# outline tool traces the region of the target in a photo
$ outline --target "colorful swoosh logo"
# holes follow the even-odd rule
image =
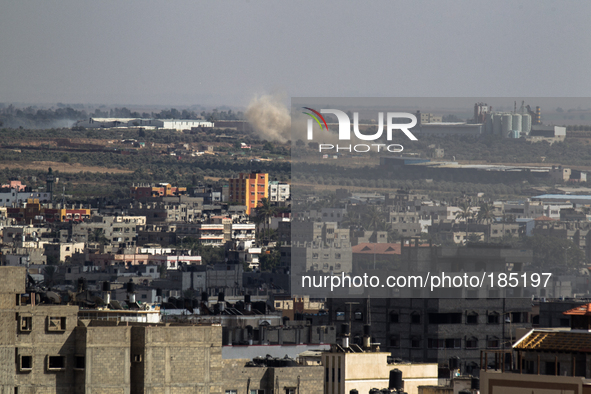
[[[328,131],[328,127],[326,122],[323,116],[317,111],[311,108],[307,107],[303,107],[303,108],[312,112],[312,113],[307,112],[303,112],[303,113],[312,117],[319,125],[322,130],[323,128],[323,127],[322,123],[320,123],[320,118]]]

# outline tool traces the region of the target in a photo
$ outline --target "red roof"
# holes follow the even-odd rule
[[[581,305],[567,311],[563,312],[564,315],[572,315],[587,316],[591,316],[591,303],[587,304]]]
[[[541,216],[536,218],[535,217],[534,221],[554,221],[557,219],[553,219],[547,216]]]

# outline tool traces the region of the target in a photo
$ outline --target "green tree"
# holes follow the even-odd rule
[[[541,235],[535,235],[525,239],[525,246],[532,249],[534,254],[533,259],[534,265],[546,272],[562,273],[569,271],[574,271],[582,266],[584,259],[584,254],[576,244],[567,239]]]
[[[487,226],[486,238],[486,242],[490,242],[490,221],[495,218],[494,214],[493,207],[490,203],[483,202],[480,206],[477,216],[477,221],[484,222]]]
[[[89,231],[88,238],[89,242],[96,242],[100,244],[105,245],[109,243],[109,239],[106,237],[102,228],[95,228],[95,229],[91,231],[91,229],[87,230]]]
[[[470,203],[466,201],[462,201],[458,206],[459,210],[456,214],[456,219],[464,220],[465,222],[466,236],[465,234],[466,241],[468,238],[468,227],[469,219],[470,221],[473,217],[472,207]]]
[[[260,203],[256,210],[256,214],[259,218],[255,219],[255,223],[261,221],[263,224],[263,235],[269,235],[270,225],[270,218],[276,213],[276,207],[272,206],[270,200],[267,198],[263,198]],[[263,237],[263,242],[265,239],[265,237]],[[268,236],[266,239],[268,242]]]
[[[277,243],[275,247],[266,251],[268,252],[261,254],[259,258],[260,268],[261,271],[269,272],[276,268],[280,266],[280,243]]]

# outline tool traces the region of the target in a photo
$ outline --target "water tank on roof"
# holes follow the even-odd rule
[[[403,387],[402,377],[402,373],[403,372],[398,369],[392,369],[391,371],[390,369],[389,380],[389,384],[388,388],[390,389],[401,390]]]

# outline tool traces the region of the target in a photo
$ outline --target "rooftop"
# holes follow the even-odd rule
[[[531,350],[542,351],[565,352],[572,352],[591,353],[591,332],[582,330],[532,330],[512,347],[517,350]]]
[[[564,315],[568,315],[587,316],[591,316],[591,303],[588,304],[580,305],[574,308],[567,311],[563,312]]]

